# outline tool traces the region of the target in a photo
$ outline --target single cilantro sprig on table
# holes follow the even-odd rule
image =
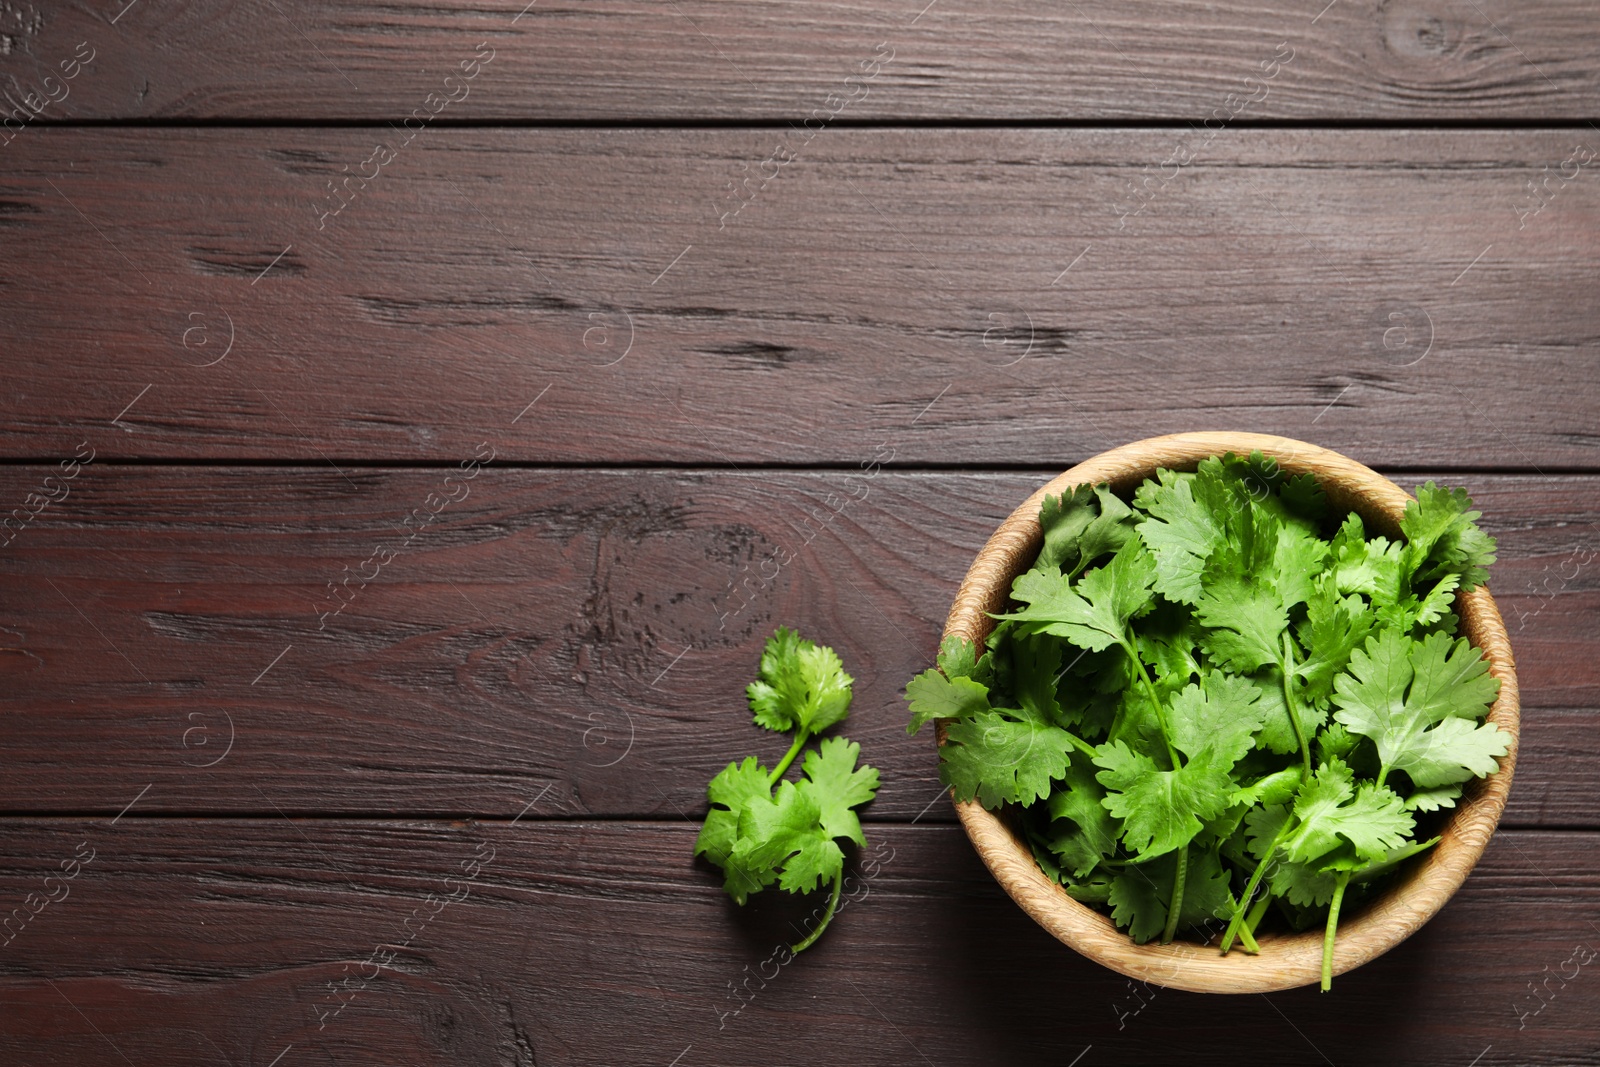
[[[1464,491],[1423,485],[1399,522],[1401,540],[1368,535],[1358,515],[1333,516],[1314,477],[1285,477],[1274,461],[1259,454],[1207,458],[1192,472],[1158,471],[1125,502],[1106,487],[1078,487],[1041,507],[1042,546],[1034,565],[1013,582],[1011,602],[984,643],[946,637],[937,662],[907,685],[912,734],[933,719],[945,723],[940,775],[958,800],[1019,807],[1038,861],[1078,900],[1105,907],[1137,942],[1174,939],[1179,928],[1226,921],[1219,947],[1226,953],[1236,938],[1254,952],[1254,933],[1272,903],[1295,928],[1324,924],[1324,988],[1328,987],[1338,916],[1347,893],[1364,894],[1402,862],[1438,841],[1418,839],[1418,816],[1454,806],[1465,781],[1495,772],[1510,738],[1484,719],[1499,690],[1482,652],[1456,636],[1455,594],[1484,582],[1495,551]]]
[[[795,736],[787,752],[772,770],[759,765],[754,756],[729,765],[708,783],[709,811],[694,848],[724,870],[726,891],[741,906],[754,893],[776,882],[783,890],[804,895],[831,881],[831,896],[826,911],[812,932],[791,949],[797,954],[815,942],[836,912],[842,887],[844,856],[838,840],[867,844],[855,808],[872,800],[879,785],[879,771],[868,765],[857,766],[860,746],[842,737],[825,738],[805,755],[799,782],[781,779],[810,739],[847,718],[853,681],[832,649],[801,638],[795,631],[780,626],[765,644],[758,680],[746,687],[755,725]]]

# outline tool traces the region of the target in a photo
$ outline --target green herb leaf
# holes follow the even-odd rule
[[[879,771],[869,766],[857,768],[860,745],[841,737],[822,739],[817,749],[807,753],[802,767],[806,779],[798,787],[818,805],[820,826],[831,837],[848,839],[863,847],[866,843],[858,817],[852,809],[873,799],[879,785]]]
[[[1131,751],[1122,741],[1100,746],[1092,762],[1101,769],[1096,778],[1108,791],[1104,802],[1110,813],[1124,821],[1123,842],[1142,861],[1182,847],[1199,833],[1205,821],[1216,817],[1228,808],[1227,798],[1231,784],[1226,763],[1200,757],[1175,770],[1161,770],[1149,756]]]
[[[1488,674],[1488,660],[1465,640],[1431,633],[1419,641],[1387,629],[1371,637],[1351,658],[1349,673],[1335,680],[1335,719],[1354,733],[1373,739],[1383,766],[1380,781],[1389,770],[1405,771],[1421,789],[1452,784],[1494,772],[1497,758],[1507,753],[1510,738],[1491,723],[1479,724],[1499,690],[1499,681]]]
[[[1155,576],[1152,559],[1137,539],[1130,539],[1108,563],[1085,574],[1075,585],[1066,576],[1030,571],[1018,577],[1013,586],[1012,597],[1028,606],[1015,613],[994,616],[1036,624],[1035,631],[1061,637],[1080,648],[1096,652],[1127,641],[1127,622],[1151,605],[1151,585]]]
[[[1294,803],[1293,812],[1299,826],[1288,839],[1284,849],[1292,861],[1308,863],[1318,860],[1348,841],[1360,856],[1370,859],[1401,846],[1414,827],[1414,821],[1399,797],[1384,786],[1368,783],[1355,787],[1350,769],[1340,761],[1319,766],[1312,780],[1304,785]]]
[[[695,854],[704,855],[725,870],[724,888],[737,903],[744,904],[748,897],[776,879],[776,872],[764,864],[733,863],[731,858],[739,839],[739,821],[744,810],[754,801],[769,801],[771,793],[767,768],[759,766],[753,756],[738,764],[731,763],[710,781],[707,792],[711,807],[696,842]]]
[[[1261,690],[1246,679],[1214,671],[1206,673],[1202,683],[1190,684],[1172,699],[1167,716],[1174,746],[1194,759],[1210,752],[1212,764],[1228,770],[1252,747],[1253,735],[1261,728],[1266,710],[1260,703]]]
[[[1447,573],[1459,575],[1461,588],[1469,590],[1487,580],[1487,566],[1495,561],[1495,541],[1475,524],[1481,513],[1472,509],[1472,501],[1464,489],[1445,490],[1431,481],[1418,488],[1415,501],[1408,504],[1400,526],[1407,539],[1405,553],[1406,569],[1415,572],[1417,580],[1430,582]]]
[[[819,880],[830,880],[842,870],[843,853],[821,822],[821,811],[814,794],[788,781],[780,782],[774,798],[750,800],[741,813],[738,839],[732,857],[733,861],[760,870],[781,870],[779,885],[785,890],[804,893],[815,889]]]
[[[984,807],[994,809],[1005,803],[1031,803],[1049,795],[1052,779],[1064,775],[1072,745],[1071,734],[1048,722],[1028,717],[1025,711],[1003,709],[952,722],[946,729],[946,742],[941,749],[940,781],[953,788],[956,801],[965,802],[977,797]]]
[[[786,627],[779,627],[766,644],[761,660],[759,680],[747,686],[747,693],[756,724],[775,731],[805,730],[809,734],[819,733],[847,717],[853,678],[843,670],[840,660],[830,647],[816,645]]]
[[[948,678],[935,669],[928,669],[908,683],[905,693],[912,717],[907,727],[907,733],[915,735],[930,719],[946,719],[969,718],[989,710],[988,688],[967,677],[958,675]]]
[[[1063,777],[1064,787],[1050,793],[1047,810],[1054,821],[1047,844],[1075,878],[1084,878],[1104,859],[1113,856],[1123,826],[1107,809],[1103,802],[1105,791],[1096,779],[1093,767],[1083,755],[1074,755]]]

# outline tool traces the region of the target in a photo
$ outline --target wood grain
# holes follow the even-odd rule
[[[761,894],[740,910],[725,899],[713,871],[691,861],[694,827],[675,823],[471,823],[146,819],[134,812],[112,829],[103,821],[11,819],[0,825],[0,899],[15,907],[81,845],[95,854],[59,901],[49,904],[0,949],[0,1049],[31,1065],[141,1063],[261,1065],[293,1046],[283,1063],[580,1065],[838,1062],[843,1048],[854,1063],[1010,1064],[1064,1065],[1093,1045],[1084,1063],[1154,1063],[1182,1032],[1186,1064],[1236,1064],[1242,1034],[1286,1065],[1377,1062],[1460,1067],[1494,1047],[1486,1063],[1564,1066],[1589,1062],[1600,1035],[1600,988],[1572,957],[1578,944],[1594,959],[1600,872],[1593,833],[1501,831],[1466,886],[1436,919],[1394,952],[1338,979],[1330,996],[1305,989],[1263,998],[1206,996],[1140,987],[1053,942],[1001,893],[956,827],[872,826],[849,903],[815,947],[780,969],[773,954],[817,902]],[[381,970],[372,961],[382,945],[395,955]],[[1550,975],[1543,1001],[1529,989]]]
[[[781,756],[783,740],[750,726],[742,697],[766,637],[780,622],[836,647],[858,680],[849,733],[884,772],[874,818],[949,820],[928,738],[906,736],[902,686],[930,662],[958,583],[989,534],[1049,474],[933,472],[481,469],[406,547],[405,516],[448,493],[445,469],[112,466],[83,466],[66,499],[47,507],[0,551],[0,663],[13,713],[0,717],[0,751],[7,753],[0,810],[115,813],[149,784],[140,811],[212,812],[297,812],[515,815],[530,796],[550,785],[546,810],[573,816],[671,816],[702,811],[705,782],[732,758]],[[1524,697],[1524,751],[1506,820],[1513,825],[1600,827],[1600,717],[1599,477],[1478,475],[1442,479],[1469,488],[1501,546],[1492,584],[1510,628]],[[44,481],[45,468],[0,467],[0,499],[19,502]],[[350,604],[324,620],[335,600],[328,583],[339,583]],[[1395,475],[1408,489],[1431,475]]]
[[[1202,119],[1235,95],[1253,99],[1244,118],[1423,121],[1576,118],[1594,115],[1600,92],[1594,21],[1579,0],[1451,2],[1447,0],[1358,0],[1268,8],[1232,0],[1203,6],[1163,0],[1134,9],[1105,0],[1045,8],[1018,0],[928,3],[924,0],[823,5],[767,0],[683,0],[666,6],[630,0],[578,4],[437,2],[381,5],[272,0],[233,4],[224,12],[196,3],[80,2],[33,12],[24,4],[6,29],[5,71],[31,89],[83,40],[96,47],[95,60],[44,115],[53,118],[397,119],[422,106],[445,72],[486,42],[495,56],[461,101],[459,114],[478,120],[799,120],[855,87],[846,81],[882,42],[894,56],[842,114],[865,119]],[[1263,62],[1276,54],[1293,57],[1256,95]]]
[[[1207,426],[1308,437],[1369,464],[1548,470],[1600,463],[1589,394],[1600,308],[1591,298],[1600,264],[1600,183],[1584,168],[1537,214],[1518,219],[1532,160],[1558,167],[1583,138],[1571,132],[1229,131],[1166,184],[1158,177],[1178,132],[1097,130],[828,130],[721,229],[723,184],[772,152],[775,131],[425,131],[334,217],[316,218],[332,178],[358,171],[386,130],[30,130],[10,148],[0,187],[7,251],[0,319],[9,342],[11,387],[0,400],[0,455],[56,459],[86,438],[107,457],[458,461],[487,439],[508,459],[553,463],[860,464],[891,448],[896,463],[1065,466],[1130,439]],[[1150,163],[1143,210],[1127,194]]]

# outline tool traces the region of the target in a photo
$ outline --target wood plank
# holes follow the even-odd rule
[[[834,109],[846,98],[845,118],[1200,119],[1245,98],[1242,118],[1426,120],[1588,117],[1600,101],[1595,20],[1580,1],[1356,0],[1269,9],[1235,0],[1199,5],[1165,0],[1133,9],[1105,0],[1044,9],[1020,0],[987,0],[959,5],[912,0],[823,5],[769,0],[685,0],[664,7],[635,0],[479,5],[456,0],[376,7],[351,0],[322,4],[293,0],[232,4],[224,17],[200,2],[134,5],[120,0],[21,10],[4,27],[13,92],[62,93],[64,87],[40,82],[87,41],[95,58],[42,115],[49,118],[401,118],[436,91],[459,95],[442,115],[478,119],[803,119],[813,108]],[[441,79],[484,45],[493,57],[470,83],[446,87]],[[891,56],[866,83],[845,82],[876,54]]]
[[[1388,955],[1338,979],[1330,996],[1308,989],[1262,997],[1212,997],[1139,987],[1056,944],[1002,895],[956,827],[871,826],[873,852],[848,904],[816,947],[781,968],[774,953],[816,902],[756,898],[742,911],[726,900],[712,871],[690,861],[694,827],[673,823],[524,822],[518,825],[144,819],[133,814],[120,822],[8,820],[0,826],[0,899],[18,905],[79,848],[95,857],[0,953],[0,1048],[28,1064],[270,1064],[290,1046],[282,1064],[723,1064],[829,1062],[961,1065],[1158,1062],[1181,1032],[1186,1064],[1236,1064],[1242,1034],[1283,1064],[1358,1063],[1567,1065],[1590,1062],[1600,1036],[1600,986],[1592,981],[1600,875],[1594,833],[1501,831],[1467,884],[1433,922]]]
[[[754,753],[776,761],[785,742],[750,725],[742,695],[765,639],[780,622],[837,648],[858,683],[848,732],[884,774],[873,817],[947,819],[930,736],[907,737],[902,686],[929,663],[957,584],[990,531],[1047,473],[540,470],[484,468],[457,489],[444,470],[107,466],[93,463],[0,553],[1,665],[12,712],[0,718],[0,751],[7,753],[0,811],[116,812],[148,785],[139,810],[174,812],[297,812],[515,815],[528,796],[548,786],[547,809],[570,815],[665,817],[703,812],[705,782],[728,761]],[[1510,624],[1524,700],[1523,746],[1508,824],[1600,827],[1600,583],[1600,477],[1479,475],[1445,480],[1469,487],[1501,545],[1493,583]],[[44,483],[39,467],[0,468],[0,499],[20,501]],[[409,512],[463,491],[413,538],[399,531]]]
[[[0,454],[45,459],[67,454],[87,435],[105,456],[458,461],[487,439],[506,457],[533,462],[861,464],[881,446],[903,463],[1063,465],[1132,439],[1188,428],[1239,428],[1309,437],[1371,463],[1537,469],[1600,464],[1593,368],[1600,307],[1591,297],[1600,264],[1600,187],[1585,168],[1536,215],[1517,217],[1530,167],[1568,157],[1572,132],[1231,131],[1128,216],[1139,162],[1165,159],[1175,134],[1158,130],[833,130],[721,230],[719,194],[730,173],[771,151],[772,131],[428,131],[319,232],[315,211],[333,176],[356,170],[387,130],[45,130],[12,150],[0,188],[8,225],[3,310],[13,378],[0,407]]]

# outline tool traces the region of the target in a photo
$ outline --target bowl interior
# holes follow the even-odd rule
[[[955,598],[944,632],[976,641],[986,637],[994,625],[987,613],[1003,611],[1013,578],[1030,566],[1040,547],[1039,509],[1043,496],[1059,494],[1078,484],[1109,482],[1118,492],[1128,492],[1161,467],[1191,471],[1201,459],[1231,451],[1241,455],[1260,449],[1288,473],[1316,475],[1334,510],[1358,512],[1370,532],[1395,537],[1409,495],[1394,483],[1347,457],[1308,443],[1275,436],[1241,433],[1191,433],[1148,439],[1102,453],[1066,471],[1035,492],[1002,523],[976,558]],[[1321,977],[1322,931],[1263,935],[1255,957],[1236,950],[1223,957],[1215,948],[1191,942],[1137,945],[1103,913],[1070,898],[1061,885],[1044,874],[1010,817],[986,811],[975,801],[955,805],[962,823],[979,854],[1006,892],[1046,930],[1084,955],[1130,977],[1168,987],[1203,992],[1271,992],[1317,982]],[[1346,972],[1397,945],[1435,914],[1462,883],[1484,850],[1503,810],[1512,779],[1518,741],[1519,697],[1508,635],[1488,589],[1483,586],[1456,598],[1462,633],[1486,653],[1502,689],[1487,718],[1510,735],[1510,747],[1496,774],[1472,781],[1440,833],[1441,842],[1398,874],[1387,891],[1358,911],[1341,916],[1333,959],[1334,974]]]

